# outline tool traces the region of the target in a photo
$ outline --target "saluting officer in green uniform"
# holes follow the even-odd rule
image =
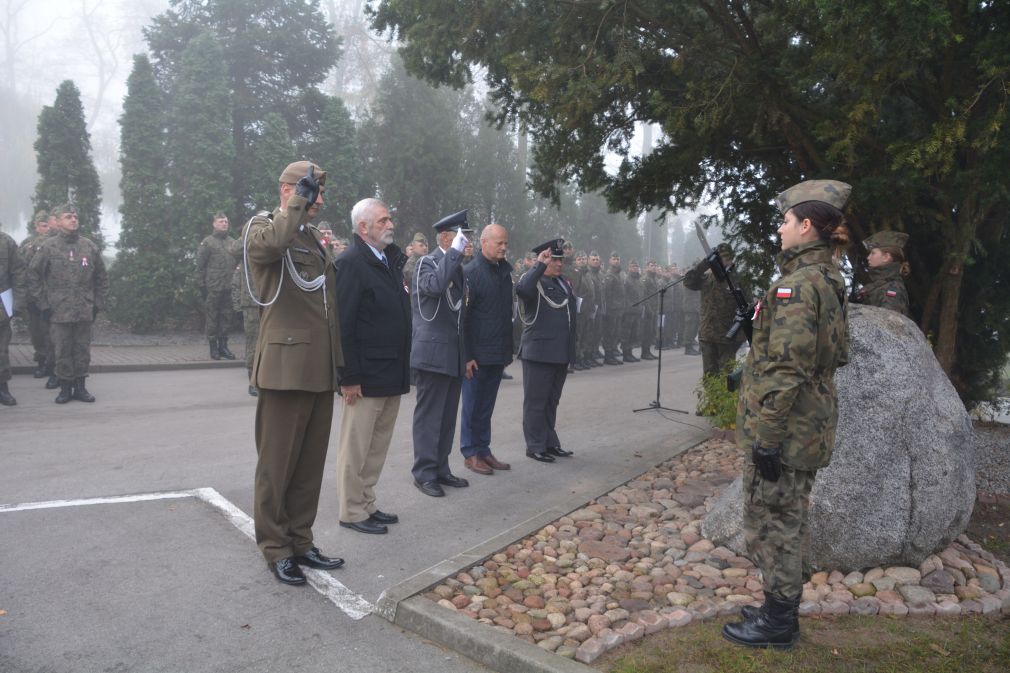
[[[313,543],[312,526],[315,520],[331,426],[337,367],[343,365],[335,287],[334,263],[318,232],[308,224],[322,206],[326,173],[307,160],[289,164],[279,177],[279,206],[271,214],[259,213],[249,221],[247,234],[243,239],[258,304],[263,307],[251,382],[258,390],[255,431],[258,459],[255,473],[254,514],[256,541],[275,577],[289,586],[307,583],[300,566],[329,570],[343,566],[343,559],[325,557]]]
[[[86,402],[94,402],[95,398],[84,386],[89,371],[93,321],[99,311],[105,308],[109,285],[108,275],[98,247],[93,241],[79,234],[79,225],[76,208],[68,203],[53,211],[58,215],[60,230],[58,236],[50,237],[35,254],[29,267],[29,293],[36,301],[43,318],[50,322],[50,335],[55,351],[55,374],[59,380],[60,392],[54,402],[64,404],[74,399]]]
[[[906,261],[903,249],[908,239],[908,234],[889,230],[883,230],[864,240],[863,244],[868,251],[869,282],[853,294],[851,298],[853,302],[890,309],[910,317],[908,293],[903,278],[909,275],[910,269]]]
[[[234,360],[235,356],[228,347],[228,332],[233,314],[231,298],[231,281],[236,265],[236,255],[239,251],[236,240],[228,236],[229,220],[223,212],[215,214],[212,221],[213,233],[202,240],[197,251],[196,265],[197,269],[197,284],[203,292],[205,299],[206,333],[209,343],[209,354],[212,359],[217,360],[222,358]]]
[[[848,232],[842,211],[852,187],[833,180],[811,180],[791,187],[776,198],[784,219],[778,229],[782,251],[776,258],[782,277],[773,284],[754,312],[752,345],[742,374],[735,439],[748,458],[744,471],[744,533],[749,557],[761,571],[765,603],[760,609],[745,609],[742,622],[725,625],[723,635],[735,643],[753,647],[790,648],[799,635],[798,609],[806,570],[802,548],[807,531],[809,495],[818,469],[830,463],[838,416],[836,387],[833,378],[836,369],[847,362],[848,349],[845,286],[834,253],[848,244]]]

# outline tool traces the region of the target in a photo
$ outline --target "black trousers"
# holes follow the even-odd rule
[[[454,439],[463,378],[422,370],[416,370],[416,402],[413,419],[413,440],[414,462],[411,475],[419,482],[431,481],[450,474],[448,459]]]
[[[531,362],[523,358],[523,386],[524,390],[523,409],[523,430],[527,452],[542,452],[548,447],[560,448],[561,444],[555,428],[556,424],[557,411],[567,374],[567,363],[561,364]]]

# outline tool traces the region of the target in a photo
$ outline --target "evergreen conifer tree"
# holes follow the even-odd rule
[[[232,105],[226,66],[215,38],[208,33],[202,33],[191,39],[183,54],[178,74],[173,84],[172,106],[168,122],[169,191],[176,238],[193,260],[199,242],[210,233],[212,216],[221,210],[233,218],[242,211],[232,197],[234,155],[230,112]]]
[[[325,197],[326,204],[316,220],[329,221],[336,229],[346,233],[350,231],[349,225],[351,208],[360,199],[373,194],[372,186],[367,177],[363,180],[356,130],[348,109],[340,97],[327,97],[318,132],[305,148],[304,156],[319,164],[327,171],[327,187]]]
[[[250,203],[246,204],[249,212],[265,210],[272,211],[278,202],[278,179],[285,166],[301,157],[295,157],[295,149],[289,135],[288,126],[284,118],[275,113],[268,113],[264,118],[261,133],[254,144],[253,151],[255,174],[249,177],[249,183],[252,189]]]
[[[35,144],[39,177],[33,200],[36,209],[47,209],[69,202],[76,204],[81,233],[103,248],[105,243],[100,228],[101,208],[101,186],[91,154],[90,135],[87,131],[79,89],[70,79],[60,83],[53,106],[44,106],[38,118],[38,135]]]
[[[166,190],[165,117],[163,96],[156,83],[150,62],[145,55],[137,55],[128,81],[123,113],[119,121],[121,128],[120,160],[122,176],[120,183],[122,225],[116,262],[110,269],[110,315],[117,321],[141,331],[170,325],[173,318],[180,318],[175,293],[184,286],[186,274],[185,257],[172,231]]]

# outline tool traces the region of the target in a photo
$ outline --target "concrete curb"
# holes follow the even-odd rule
[[[236,361],[179,362],[175,363],[161,362],[148,363],[94,364],[89,365],[89,373],[138,372],[166,371],[223,368],[245,367],[245,361]],[[34,371],[34,366],[13,366],[11,370],[13,375],[31,375]]]
[[[575,496],[459,554],[444,560],[384,591],[376,603],[374,613],[403,628],[440,643],[496,671],[503,673],[587,673],[595,669],[565,658],[444,608],[418,595],[445,579],[487,558],[508,545],[533,533],[550,523],[640,475],[643,471],[639,465],[614,472],[612,481],[601,491],[588,498],[584,495]],[[641,452],[651,466],[657,465],[711,438],[711,429],[697,429],[678,439],[672,440]]]

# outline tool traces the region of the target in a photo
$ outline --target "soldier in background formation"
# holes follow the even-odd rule
[[[640,303],[645,296],[641,276],[641,269],[636,259],[630,259],[628,267],[628,271],[624,279],[624,309],[622,314],[621,349],[623,362],[628,363],[638,362],[640,358],[634,357],[633,350],[639,341],[641,326],[645,311],[645,307]]]
[[[95,398],[84,386],[89,369],[93,322],[99,310],[105,309],[109,283],[106,268],[97,245],[89,239],[79,234],[79,225],[76,210],[70,203],[53,211],[58,215],[61,230],[58,236],[50,237],[35,254],[29,267],[29,293],[34,299],[44,319],[49,320],[55,351],[55,373],[59,380],[60,392],[54,402],[64,404],[74,399],[86,402],[94,402]]]
[[[413,278],[419,259],[427,255],[429,248],[427,237],[421,232],[416,232],[411,243],[407,248],[408,258],[403,271],[403,276],[406,287],[413,288]]]
[[[574,365],[575,370],[580,371],[588,369],[592,366],[587,361],[592,358],[589,353],[592,333],[592,323],[596,310],[596,301],[595,284],[590,275],[588,264],[588,257],[584,251],[580,250],[575,253],[573,266],[570,277],[575,295],[580,298],[577,308],[577,328],[576,357]]]
[[[681,306],[683,319],[680,335],[685,354],[697,356],[702,354],[694,345],[699,332],[700,292],[684,287]]]
[[[659,305],[658,289],[667,283],[658,275],[658,266],[655,260],[649,259],[646,264],[646,273],[642,280],[643,290],[643,296],[647,298],[643,304],[643,312],[640,327],[641,360],[652,360],[657,359],[651,349],[657,334],[657,320]]]
[[[608,271],[604,279],[604,303],[603,338],[604,364],[611,365],[619,365],[624,363],[617,358],[619,340],[625,302],[624,275],[621,268],[621,259],[619,254],[615,251],[610,254]]]
[[[54,373],[55,359],[54,348],[49,334],[50,328],[48,321],[44,319],[38,305],[37,299],[30,296],[26,297],[27,304],[28,326],[36,364],[33,377],[37,379],[49,377],[45,386],[49,389],[55,389],[59,385]],[[18,250],[26,269],[42,245],[51,237],[58,233],[58,229],[45,210],[41,210],[33,217],[34,232],[21,243]]]
[[[729,292],[725,283],[715,277],[707,262],[703,259],[687,272],[683,283],[687,290],[695,290],[700,292],[700,313],[699,336],[704,374],[709,375],[717,374],[727,362],[733,359],[744,335],[740,333],[733,339],[726,338],[726,333],[733,322],[737,307],[734,297]],[[725,267],[729,268],[732,264],[733,254],[731,247],[724,242],[715,247]]]
[[[861,288],[852,292],[851,301],[858,303],[890,309],[910,317],[908,293],[903,278],[909,275],[911,269],[905,260],[904,247],[908,239],[908,234],[884,229],[864,240],[863,244],[868,251],[869,282]]]
[[[587,336],[584,364],[590,367],[604,366],[602,359],[605,354],[600,349],[602,344],[606,311],[606,301],[604,277],[600,255],[596,250],[591,250],[587,258],[588,276],[594,293],[595,305],[591,316],[589,332]]]
[[[16,406],[16,400],[10,392],[8,382],[12,376],[9,354],[9,346],[12,335],[11,323],[13,318],[21,314],[26,300],[26,285],[24,261],[14,240],[8,235],[0,230],[0,405],[9,406]]]
[[[224,213],[219,212],[213,216],[212,224],[214,231],[200,242],[196,259],[197,285],[203,293],[205,302],[206,332],[209,344],[209,356],[215,360],[224,359],[235,360],[235,355],[228,349],[228,333],[233,315],[231,291],[231,282],[240,248],[237,241],[228,235],[229,221]]]

